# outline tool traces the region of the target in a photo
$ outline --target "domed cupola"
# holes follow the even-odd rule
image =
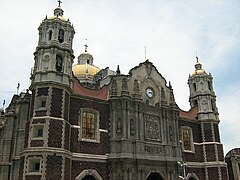
[[[54,12],[54,16],[49,17],[48,20],[59,19],[63,21],[67,21],[68,20],[64,17],[63,16],[64,11],[63,10],[61,7],[62,6],[57,6],[59,7],[55,8]]]
[[[207,74],[205,70],[203,69],[202,68],[202,64],[199,62],[198,57],[196,57],[197,61],[195,65],[195,70],[192,74],[192,76],[196,75],[200,75]]]
[[[94,75],[98,73],[100,70],[99,68],[93,65],[93,56],[89,53],[87,51],[87,45],[85,45],[85,52],[80,54],[78,57],[78,63],[75,65],[74,65],[72,69],[73,71],[74,76],[76,76],[79,80],[82,83],[86,83],[86,82],[91,84],[93,83],[93,79]]]

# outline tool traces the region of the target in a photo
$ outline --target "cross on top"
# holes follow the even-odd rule
[[[85,46],[85,52],[87,52],[88,45],[87,44],[83,45]]]
[[[58,0],[59,6],[61,5],[62,1],[60,0]]]

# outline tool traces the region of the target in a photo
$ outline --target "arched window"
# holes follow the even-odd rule
[[[56,69],[58,72],[62,72],[63,68],[63,60],[62,56],[58,55],[56,55]]]
[[[100,142],[99,125],[99,111],[97,111],[93,109],[85,108],[81,108],[80,111],[80,126],[81,128],[79,132],[80,133],[79,140],[84,141],[92,142],[96,142],[98,143]]]
[[[87,139],[95,139],[95,117],[94,113],[88,112],[83,112],[82,117],[82,138]]]
[[[209,80],[208,83],[208,88],[211,92],[212,88],[211,90],[211,84]]]
[[[61,44],[64,40],[64,30],[63,29],[59,29],[58,40]]]
[[[193,142],[192,135],[192,129],[188,127],[182,127],[182,138],[183,146],[183,150],[188,151],[193,151],[193,144],[192,140]]]
[[[48,40],[49,42],[52,38],[52,33],[53,33],[51,29],[48,33]]]
[[[194,93],[197,89],[196,83],[193,83],[193,87]]]

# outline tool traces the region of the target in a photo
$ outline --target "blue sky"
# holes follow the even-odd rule
[[[75,64],[78,55],[84,51],[84,45],[87,38],[88,49],[94,58],[94,64],[101,68],[109,67],[115,71],[119,63],[122,73],[127,73],[132,68],[145,60],[144,47],[147,47],[147,58],[152,62],[167,81],[171,81],[177,103],[184,111],[189,109],[188,97],[189,93],[187,82],[188,77],[194,70],[196,51],[205,70],[212,73],[214,80],[214,87],[217,97],[217,103],[220,115],[220,124],[222,141],[224,145],[225,153],[235,147],[240,147],[240,82],[239,78],[240,60],[240,0],[204,0],[200,1],[194,0],[105,0],[63,0],[64,16],[70,19],[74,26],[76,33],[74,39]],[[4,99],[8,103],[16,91],[17,83],[21,83],[20,92],[29,87],[30,70],[33,65],[33,53],[37,45],[38,37],[38,27],[45,16],[52,16],[57,3],[55,0],[0,0],[0,9],[1,24],[0,33],[0,51],[1,57],[0,74],[1,78],[0,93],[0,107]]]

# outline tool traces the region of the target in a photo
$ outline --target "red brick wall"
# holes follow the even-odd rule
[[[65,123],[65,135],[64,144],[64,148],[68,150],[70,149],[70,125],[67,123]]]
[[[38,110],[36,111],[35,112],[35,116],[37,117],[46,116],[47,114],[47,110]]]
[[[70,98],[68,93],[66,91],[65,93],[65,99],[64,114],[64,119],[68,121],[69,119],[69,112]]]
[[[42,140],[32,140],[30,144],[32,148],[33,147],[42,147],[44,143],[44,141]]]
[[[100,129],[104,129],[109,130],[109,113],[110,115],[109,108],[109,104],[106,102],[101,101],[97,100],[92,100],[78,99],[72,98],[71,101],[71,106],[70,115],[71,113],[70,119],[70,123],[73,125],[79,125],[79,114],[80,108],[88,108],[93,109],[99,111],[100,115],[99,126]],[[109,134],[104,132],[100,132],[100,143],[93,143],[85,142],[83,141],[79,142],[79,129],[72,128],[71,131],[71,150],[72,152],[96,154],[103,154],[103,155],[110,152],[110,146],[109,148],[110,139]]]
[[[203,154],[202,145],[195,145],[194,148],[195,146],[194,150],[195,148],[195,153],[185,152],[183,152],[183,159],[184,161],[197,162],[202,162],[204,161]]]
[[[61,178],[62,170],[62,166],[63,160],[61,156],[54,156],[48,155],[47,158],[46,175],[46,179],[49,180],[60,180]]]
[[[70,170],[71,164],[71,160],[69,158],[65,158],[65,163],[64,176],[65,176],[64,179],[66,180],[70,180],[70,176],[71,168]]]
[[[43,87],[45,88],[38,88],[37,95],[38,96],[48,96],[48,92],[49,88],[47,87]]]
[[[220,140],[219,129],[218,124],[214,124],[213,128],[214,127],[215,140],[216,142],[220,142]]]
[[[195,173],[196,175],[199,179],[200,180],[204,180],[205,178],[205,169],[203,168],[191,168],[187,167],[186,170],[186,174],[191,173]]]
[[[207,160],[208,162],[212,161],[216,161],[215,150],[215,145],[213,144],[207,144],[209,145],[205,145],[206,149],[206,154]]]
[[[41,175],[26,175],[26,180],[41,180]]]
[[[72,180],[76,180],[75,179],[83,170],[88,169],[92,169],[96,170],[99,174],[104,180],[108,180],[109,178],[109,172],[108,165],[107,163],[93,162],[74,161],[72,161]]]
[[[204,130],[205,140],[207,142],[213,142],[212,134],[211,123],[203,123]]]
[[[223,145],[222,144],[218,144],[217,146],[218,154],[219,161],[224,161],[224,156],[223,149]]]
[[[227,168],[223,167],[221,167],[222,180],[228,180]]]
[[[56,117],[57,117],[61,118],[62,116],[62,111],[63,91],[62,89],[53,88],[52,90],[52,94],[51,109],[50,114],[51,112],[51,116]]]
[[[218,180],[219,179],[218,168],[216,167],[211,167],[207,168],[208,170],[208,174],[209,180]]]
[[[49,130],[48,135],[49,135],[48,138],[48,146],[50,147],[54,147],[61,148],[62,144],[62,136],[63,122],[59,120],[50,120]]]
[[[24,157],[20,157],[20,165],[19,172],[19,176],[18,180],[22,180],[23,176],[24,160]]]

